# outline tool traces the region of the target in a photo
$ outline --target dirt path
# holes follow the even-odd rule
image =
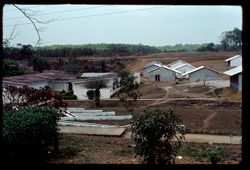
[[[207,128],[209,125],[209,121],[214,117],[216,117],[214,116],[218,113],[216,112],[214,112],[206,118],[203,122],[203,127],[201,128],[202,130]]]

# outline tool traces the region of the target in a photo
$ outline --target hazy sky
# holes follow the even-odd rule
[[[43,45],[64,44],[77,44],[100,43],[123,43],[152,45],[157,46],[192,43],[207,43],[211,42],[218,43],[220,34],[225,31],[231,30],[235,27],[242,29],[242,10],[240,6],[186,6],[164,5],[68,5],[20,5],[21,8],[30,9],[26,11],[36,18],[45,22],[54,18],[54,21],[47,24],[36,24],[40,28],[45,29],[41,34]],[[17,24],[15,31],[18,34],[15,39],[10,42],[13,46],[18,43],[35,45],[37,39],[37,35],[32,25],[23,14],[14,7],[10,5],[5,5],[3,11],[3,38],[9,38],[15,24]]]

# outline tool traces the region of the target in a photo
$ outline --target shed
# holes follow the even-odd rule
[[[159,61],[152,61],[144,65],[143,71],[143,75],[146,76],[148,76],[148,72],[152,70],[153,69],[157,68],[157,65],[154,64],[161,64],[161,62]]]
[[[188,63],[182,60],[176,60],[176,61],[169,64],[166,66],[168,67],[172,69],[173,69],[179,66],[184,64],[189,65]]]
[[[191,81],[201,81],[214,80],[218,80],[219,78],[220,73],[219,72],[212,69],[204,66],[200,66],[200,67],[194,69],[187,72],[181,75],[184,77],[186,77]]]
[[[149,80],[152,81],[172,81],[176,80],[176,74],[180,74],[181,73],[175,70],[172,70],[172,69],[166,66],[162,65],[163,66],[160,66],[154,69],[149,72]]]
[[[229,58],[225,60],[228,64],[228,67],[234,67],[242,65],[242,56],[240,55],[236,55],[234,56]]]
[[[196,68],[197,67],[195,67],[190,64],[187,63],[180,65],[172,69],[178,71],[182,74],[186,73],[187,72]],[[177,78],[181,78],[182,76],[179,74],[177,74]],[[185,78],[187,78],[186,76]]]
[[[242,91],[242,65],[238,66],[232,69],[225,72],[223,73],[230,76],[230,86],[234,89],[238,91]]]

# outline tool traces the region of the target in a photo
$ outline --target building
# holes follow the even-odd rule
[[[231,57],[225,60],[228,64],[229,69],[230,68],[235,67],[242,65],[242,56],[241,55],[238,55]]]
[[[238,66],[223,73],[230,76],[230,86],[234,89],[238,91],[242,91],[242,65]]]
[[[9,101],[6,97],[6,95],[5,86],[12,85],[12,86],[21,87],[26,86],[37,89],[44,88],[45,86],[49,86],[53,91],[61,91],[63,90],[68,91],[70,87],[69,88],[69,84],[74,78],[74,76],[67,74],[66,73],[54,70],[55,71],[43,72],[45,73],[29,74],[24,75],[7,77],[3,77],[2,85],[3,91],[2,95],[4,104],[9,102]],[[53,82],[58,82],[55,84],[51,83]]]
[[[139,85],[140,83],[140,78],[141,72],[132,72],[132,74],[135,78],[135,83],[136,81]]]
[[[204,66],[200,66],[200,67],[194,69],[187,72],[181,75],[183,76],[181,77],[185,77],[191,81],[201,81],[214,80],[218,80],[219,78],[220,73],[210,68]]]
[[[170,68],[166,66],[162,65],[158,65],[158,67],[150,71],[149,72],[148,74],[150,82],[151,81],[175,81],[176,79],[176,74],[182,75],[181,74],[179,71],[173,70]]]
[[[177,60],[167,65],[167,67],[168,67],[172,69],[177,68],[177,67],[185,64],[186,65],[190,65],[190,64],[184,61],[180,60]]]
[[[115,92],[119,91],[120,87],[119,86],[119,79],[116,73],[108,72],[110,73],[84,73],[81,75],[82,79],[75,79],[72,83],[74,93],[77,97],[78,100],[88,99],[87,92],[87,91],[92,90],[87,88],[86,87],[86,83],[94,78],[98,77],[103,79],[105,81],[106,85],[106,87],[100,89],[100,99],[109,99]]]
[[[11,85],[19,87],[21,87],[25,85],[32,88],[39,89],[49,85],[50,82],[57,80],[63,83],[60,83],[60,89],[62,89],[66,90],[67,88],[67,83],[71,81],[70,80],[74,79],[74,76],[60,71],[53,70],[48,72],[33,74],[28,74],[24,75],[7,77],[3,77],[3,86],[7,85]],[[55,90],[53,87],[52,90]]]
[[[185,63],[186,64],[182,64],[177,66],[171,69],[178,71],[182,74],[183,74],[196,68],[197,67],[192,66],[191,64]],[[177,73],[177,78],[182,78],[182,75],[178,74]],[[183,78],[188,78],[186,77],[185,77]]]
[[[144,76],[148,76],[149,71],[150,71],[157,68],[158,67],[160,67],[158,65],[162,63],[159,61],[153,61],[148,63],[144,66],[143,75]]]

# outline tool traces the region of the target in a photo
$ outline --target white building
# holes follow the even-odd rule
[[[228,67],[234,67],[242,65],[242,56],[241,55],[237,55],[232,57],[231,57],[225,60],[228,64]]]
[[[191,81],[201,81],[214,80],[218,80],[219,78],[220,73],[210,68],[204,66],[200,66],[200,67],[194,69],[187,72],[183,74],[182,73],[182,77],[186,77],[187,78]]]
[[[191,65],[189,64],[184,61],[180,60],[177,60],[167,65],[167,67],[171,68],[172,69],[177,68],[177,67],[185,64],[186,65]]]
[[[242,91],[242,65],[238,66],[232,69],[225,72],[223,73],[230,76],[230,86],[234,89],[238,91]]]
[[[177,66],[171,69],[178,71],[182,74],[186,73],[187,72],[196,68],[197,67],[192,66],[191,64],[185,63],[186,64],[182,64]],[[178,74],[177,73],[177,78],[182,78],[182,75]],[[188,78],[186,77],[188,76],[184,77],[184,78]]]
[[[152,81],[172,81],[176,80],[176,74],[182,75],[181,74],[179,71],[173,70],[170,68],[166,66],[162,65],[158,65],[158,67],[150,71],[149,70],[148,76],[149,74],[149,80]]]
[[[144,66],[143,75],[144,76],[148,76],[149,71],[150,71],[160,66],[157,65],[162,63],[159,61],[153,61],[148,63]]]
[[[119,79],[116,73],[84,73],[80,76],[84,79],[75,79],[72,83],[74,93],[77,97],[78,100],[88,99],[87,92],[88,91],[92,89],[88,89],[84,86],[86,86],[87,81],[91,81],[92,78],[96,78],[97,77],[101,78],[105,81],[106,85],[106,87],[100,89],[100,99],[109,99],[115,92],[119,91],[120,87],[119,86]]]

